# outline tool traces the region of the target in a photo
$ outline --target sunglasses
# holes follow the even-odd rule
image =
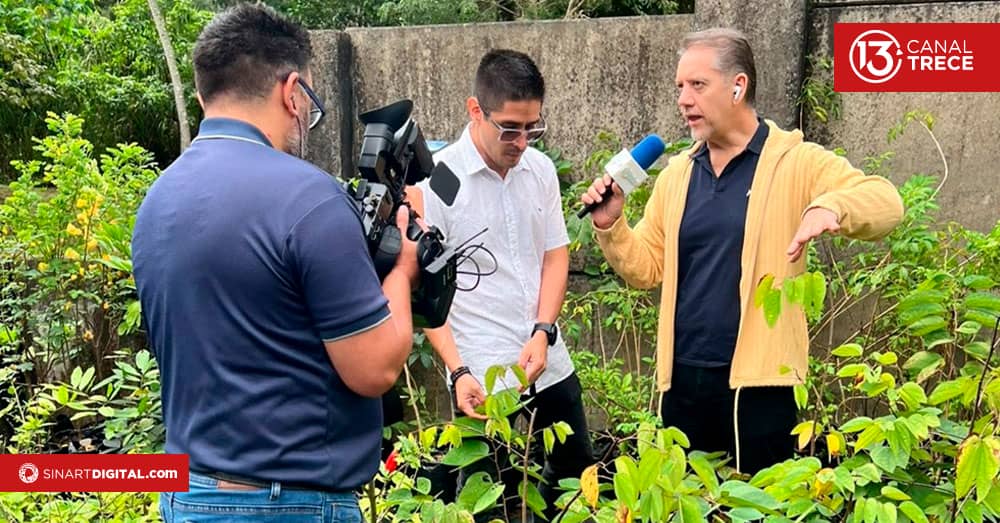
[[[318,125],[325,115],[325,109],[321,101],[311,88],[299,77],[296,81],[312,102],[313,106],[310,110],[309,115],[309,123],[308,128],[312,129]]]
[[[516,141],[524,134],[527,144],[533,144],[542,138],[546,131],[545,120],[540,120],[535,126],[527,129],[513,128],[503,127],[490,118],[489,112],[483,111],[485,117],[499,132],[498,141],[506,143],[511,143]]]

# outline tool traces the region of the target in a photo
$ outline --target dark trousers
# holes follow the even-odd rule
[[[512,415],[512,424],[519,415],[529,420],[534,410],[533,430],[536,436],[532,439],[532,460],[537,463],[544,461],[542,476],[545,481],[539,486],[539,490],[547,505],[545,513],[550,522],[559,512],[554,503],[562,493],[558,488],[558,480],[572,477],[579,478],[583,470],[595,462],[582,399],[582,389],[577,375],[573,373],[565,379],[531,396],[523,396],[531,399],[525,408]],[[500,444],[491,444],[491,455],[461,470],[462,478],[485,470],[494,481],[502,481],[505,486],[504,496],[509,517],[513,522],[520,518],[520,498],[517,487],[524,479],[522,472],[512,467],[508,456]],[[565,422],[574,430],[561,445],[557,440],[552,451],[548,456],[544,456],[544,443],[539,431],[559,421]],[[480,513],[475,521],[486,521],[498,517],[503,519],[503,508]],[[529,475],[528,482],[536,482]],[[464,478],[459,483],[464,485]]]
[[[797,412],[792,387],[745,387],[740,389],[737,404],[735,390],[729,388],[730,367],[706,368],[675,364],[672,375],[672,387],[661,396],[661,417],[665,427],[674,426],[683,431],[689,438],[692,450],[700,450],[708,452],[727,451],[732,458],[730,465],[736,467],[736,433],[739,432],[739,472],[753,474],[762,469],[792,457],[795,439],[790,433],[796,423]],[[734,427],[734,405],[736,410],[738,424]]]

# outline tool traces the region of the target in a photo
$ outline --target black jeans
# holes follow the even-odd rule
[[[525,408],[511,415],[512,424],[519,415],[529,419],[535,410],[533,429],[535,436],[532,440],[532,460],[537,463],[544,461],[542,475],[545,481],[539,485],[539,490],[547,505],[545,513],[550,522],[559,512],[554,503],[562,493],[558,488],[558,481],[564,478],[579,477],[584,469],[595,462],[582,399],[582,388],[575,372],[565,379],[531,396],[531,400]],[[500,445],[491,445],[491,454],[461,470],[460,490],[465,478],[479,471],[486,471],[494,481],[502,481],[505,486],[504,496],[508,513],[511,519],[516,521],[520,516],[521,505],[518,486],[523,479],[523,473],[513,468],[505,451]],[[540,431],[560,421],[566,422],[574,431],[561,445],[557,440],[552,451],[548,456],[544,456],[544,446]],[[476,515],[476,522],[505,517],[502,507]],[[529,481],[535,481],[529,476]]]
[[[672,375],[672,388],[661,396],[661,418],[665,427],[674,426],[683,431],[689,438],[692,450],[700,450],[708,452],[727,451],[732,458],[730,465],[736,467],[736,433],[738,428],[740,445],[739,472],[754,474],[761,469],[793,457],[795,437],[790,434],[796,423],[797,410],[792,387],[745,387],[739,390],[738,405],[734,405],[737,391],[729,388],[730,367],[706,368],[675,364]],[[738,417],[738,426],[734,427],[734,406]]]

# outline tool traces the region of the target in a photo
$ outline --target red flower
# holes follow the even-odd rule
[[[394,449],[387,458],[385,462],[385,467],[387,472],[391,473],[396,470],[397,466],[398,466],[396,458],[397,458],[397,451]]]

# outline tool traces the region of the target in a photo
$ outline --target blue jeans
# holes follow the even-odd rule
[[[268,523],[303,522],[328,523],[362,523],[362,517],[356,497],[353,492],[336,493],[282,488],[282,483],[272,483],[271,487],[249,490],[223,490],[218,488],[218,481],[214,478],[191,472],[189,478],[189,492],[161,492],[159,506],[161,518],[167,523],[210,523],[236,521],[248,521]]]

